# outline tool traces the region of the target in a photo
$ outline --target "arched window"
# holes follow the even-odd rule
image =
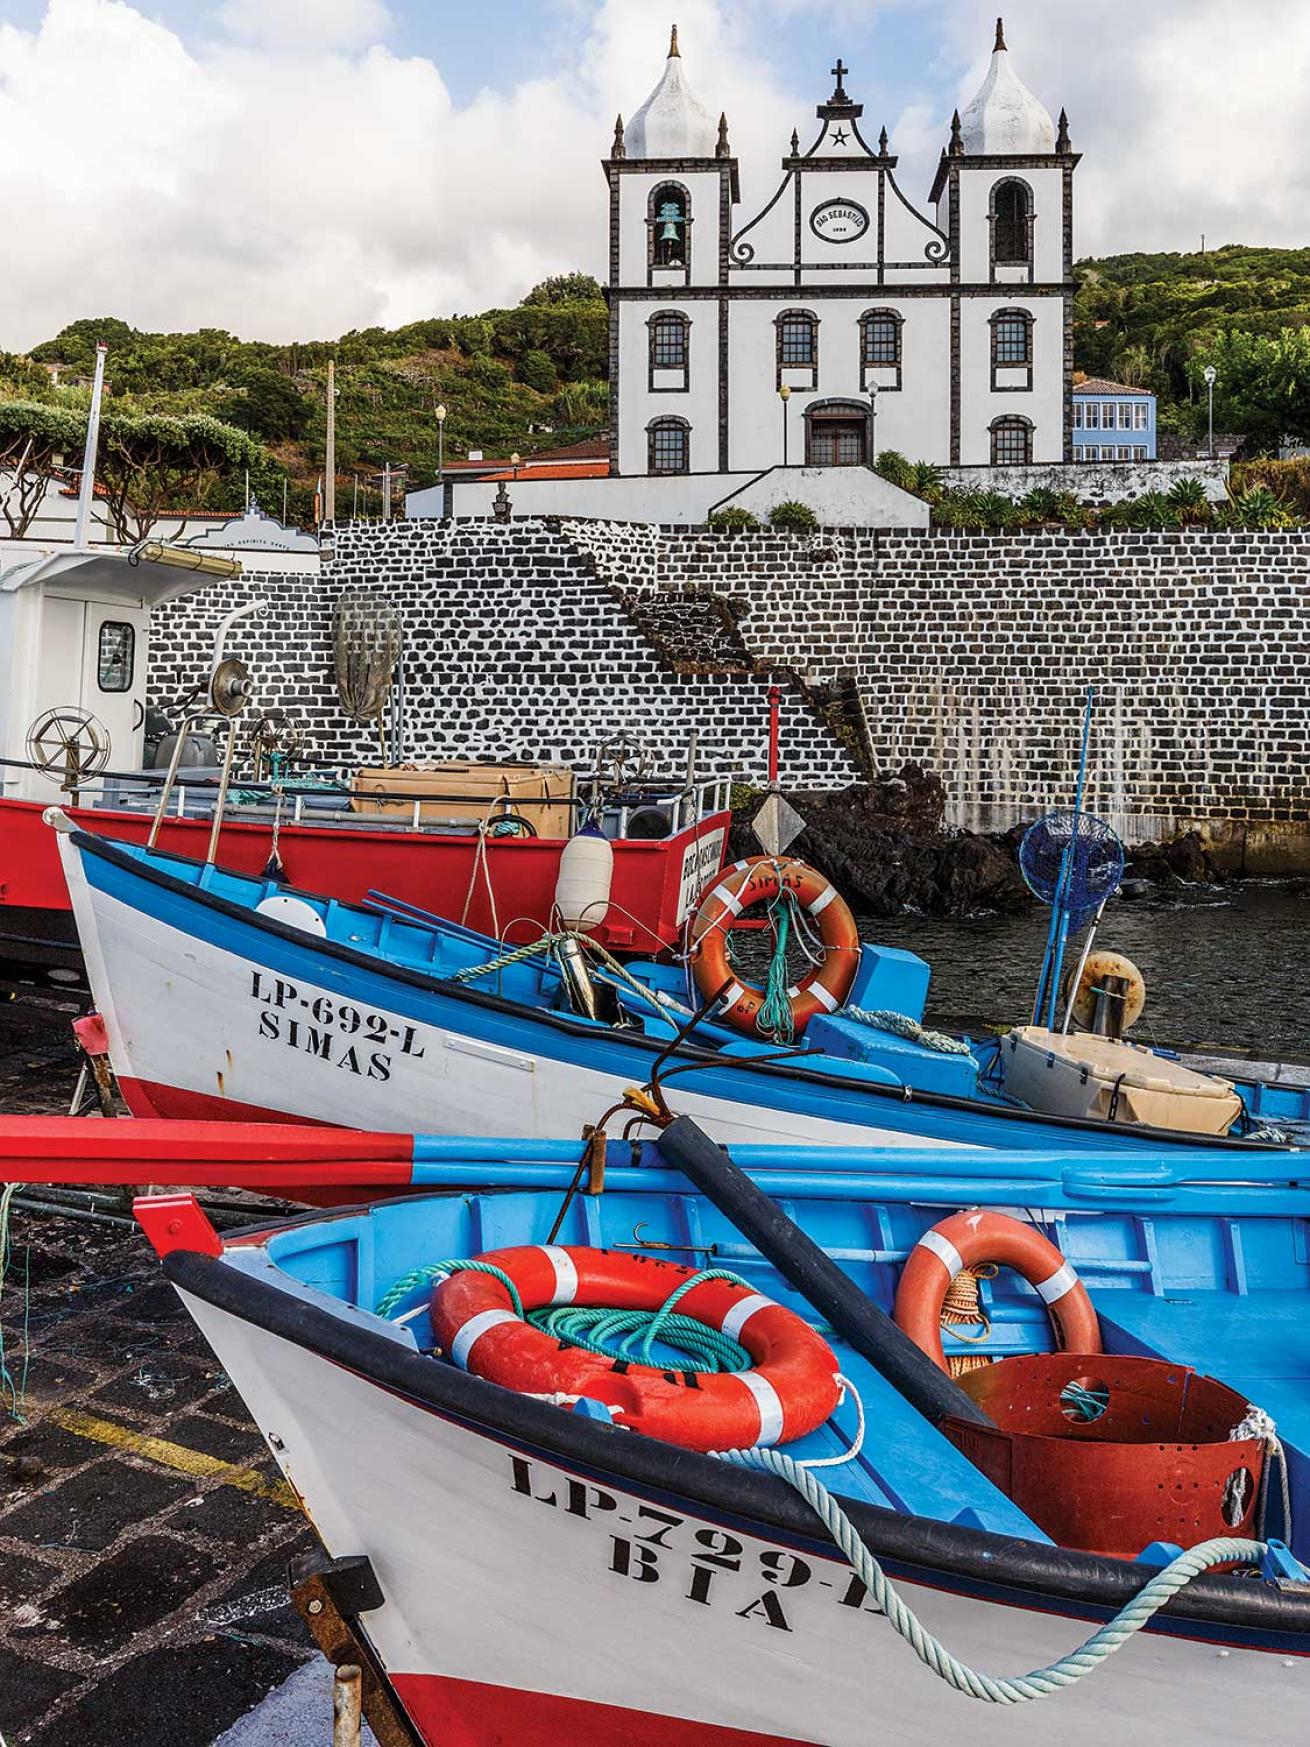
[[[657,311],[648,321],[649,345],[649,385],[652,391],[685,391],[688,386],[690,321],[686,316],[676,311]]]
[[[1027,465],[1031,463],[1033,427],[1029,420],[1016,414],[995,419],[990,426],[991,444],[991,465],[996,466]]]
[[[995,184],[991,194],[992,258],[994,265],[1011,266],[1026,266],[1032,263],[1032,239],[1033,199],[1031,190],[1025,182],[1017,179],[1008,179]]]
[[[788,310],[780,313],[776,320],[776,345],[778,386],[786,384],[792,387],[818,387],[818,319],[812,312],[801,310]]]
[[[894,310],[876,309],[867,311],[860,317],[861,388],[867,388],[874,382],[881,389],[897,389],[901,388],[902,336],[903,317]]]
[[[647,223],[649,241],[648,256],[652,269],[688,269],[690,258],[691,201],[687,189],[678,183],[664,183],[652,189],[648,202]]]
[[[992,360],[994,366],[1009,367],[1031,366],[1033,361],[1033,318],[1030,312],[1020,309],[999,310],[991,317],[992,335]]]
[[[806,464],[810,466],[866,465],[870,454],[870,407],[862,402],[845,400],[822,400],[809,404],[804,415]]]
[[[684,474],[689,472],[689,455],[690,426],[686,420],[678,417],[665,417],[652,421],[648,426],[648,473],[653,474]]]

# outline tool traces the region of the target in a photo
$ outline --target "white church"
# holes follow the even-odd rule
[[[626,123],[620,115],[603,169],[609,192],[610,454],[566,481],[514,477],[514,513],[544,508],[677,520],[735,500],[766,470],[864,467],[884,449],[949,467],[1072,461],[1073,152],[1063,110],[1057,123],[1015,72],[999,19],[990,66],[976,97],[953,117],[924,211],[903,192],[885,128],[871,142],[840,58],[811,144],[793,132],[776,189],[761,211],[743,210],[726,115],[715,116],[692,93],[674,29],[666,66],[653,92]],[[448,491],[446,514],[486,513],[492,490],[485,477]],[[409,513],[441,513],[434,493],[415,493]]]

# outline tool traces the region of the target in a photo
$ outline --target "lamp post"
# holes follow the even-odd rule
[[[435,409],[435,415],[438,425],[439,458],[438,463],[438,482],[444,478],[444,427],[447,416],[447,409],[444,403],[439,403]]]
[[[783,384],[777,389],[782,409],[783,461],[784,468],[788,465],[788,404],[791,394],[791,389],[787,384]]]
[[[1214,387],[1217,377],[1217,369],[1211,364],[1205,368],[1204,373],[1208,396],[1208,456],[1210,460],[1214,460],[1214,416],[1213,412],[1214,394]]]
[[[875,381],[869,384],[870,416],[870,452],[869,463],[871,470],[876,470],[877,451],[876,432],[876,422],[878,414],[878,385]]]
[[[517,452],[511,454],[510,461],[513,479],[517,480],[517,472],[521,462],[521,455]]]

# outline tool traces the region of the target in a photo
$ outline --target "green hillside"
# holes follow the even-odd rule
[[[255,438],[264,459],[253,471],[274,510],[286,475],[293,515],[307,522],[324,456],[326,363],[337,364],[339,510],[349,512],[358,476],[361,512],[377,513],[380,493],[371,479],[385,463],[406,468],[408,485],[431,484],[437,461],[436,405],[447,406],[446,456],[463,457],[471,447],[492,455],[525,454],[599,435],[607,419],[607,311],[596,281],[574,273],[542,283],[517,308],[424,320],[400,328],[355,330],[337,339],[278,345],[241,340],[220,330],[170,334],[143,333],[113,318],[78,320],[22,358],[0,354],[0,398],[84,408],[97,338],[110,344],[108,405],[126,420],[143,415],[208,415]],[[1212,361],[1219,372],[1215,418],[1222,428],[1252,432],[1256,449],[1273,446],[1285,430],[1310,436],[1310,249],[1261,249],[1234,245],[1200,254],[1135,254],[1083,261],[1076,269],[1075,362],[1080,371],[1153,388],[1161,398],[1163,427],[1197,434],[1204,420],[1203,368]],[[240,505],[244,470],[231,465],[195,474],[195,499],[216,508]],[[52,386],[46,365],[61,365],[60,386]]]

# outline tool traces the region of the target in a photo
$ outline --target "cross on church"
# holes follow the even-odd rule
[[[834,92],[834,101],[847,101],[847,95],[844,89],[844,77],[850,70],[839,56],[835,67],[830,70],[836,81],[836,88]]]

